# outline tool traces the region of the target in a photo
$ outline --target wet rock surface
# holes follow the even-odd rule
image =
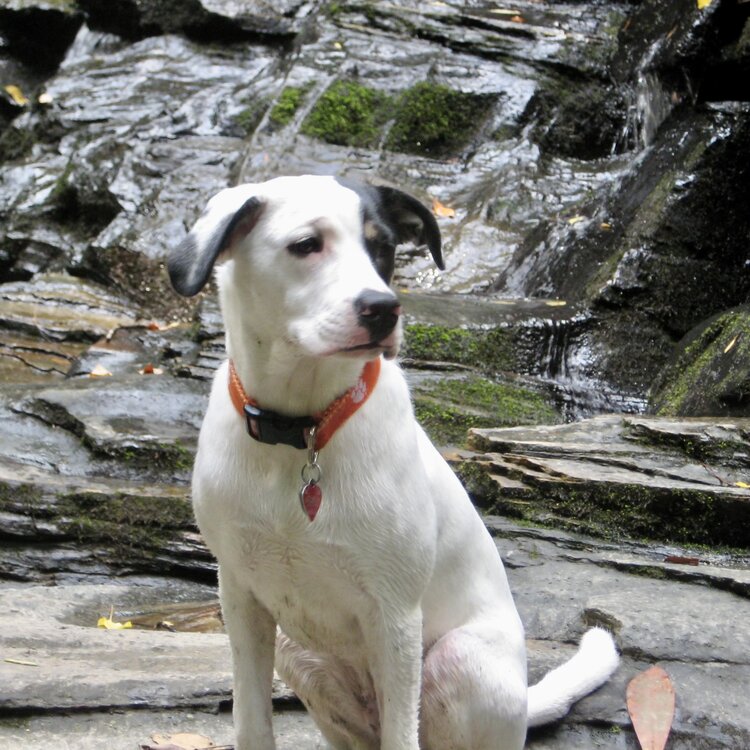
[[[562,725],[532,733],[528,748],[637,747],[623,702],[627,680],[652,663],[659,663],[672,676],[679,703],[670,746],[677,748],[744,748],[750,739],[747,648],[745,631],[735,625],[750,613],[747,570],[726,558],[705,559],[697,567],[673,562],[694,552],[688,548],[607,542],[576,534],[521,526],[500,517],[485,518],[505,560],[515,597],[527,630],[532,681],[570,655],[580,634],[591,624],[604,624],[615,632],[624,662],[610,683],[578,704]],[[0,739],[7,742],[23,740],[29,747],[46,748],[62,738],[76,739],[82,749],[100,747],[101,731],[116,747],[130,747],[152,733],[170,728],[207,734],[218,742],[230,741],[230,668],[228,642],[223,634],[172,632],[137,629],[114,631],[94,628],[97,619],[114,609],[114,621],[124,622],[136,612],[157,608],[163,596],[171,602],[204,598],[214,589],[172,579],[125,578],[114,584],[93,581],[50,588],[6,583],[1,586],[0,637],[5,661],[0,666],[5,687],[0,705]],[[324,748],[316,729],[301,714],[283,711],[296,705],[281,683],[275,685],[276,725],[281,747]],[[134,705],[147,709],[132,713]]]
[[[670,747],[688,750],[750,747],[747,698],[748,486],[746,350],[749,4],[718,0],[699,10],[693,0],[593,3],[523,2],[507,8],[485,3],[258,2],[246,0],[10,0],[0,10],[0,615],[0,730],[0,743],[9,747],[132,747],[156,731],[199,731],[219,742],[231,742],[229,652],[222,634],[96,630],[96,618],[109,612],[128,617],[192,601],[214,601],[215,566],[192,522],[188,484],[191,459],[211,377],[223,356],[223,329],[212,289],[187,302],[170,292],[163,261],[213,193],[226,185],[292,173],[341,173],[398,185],[434,206],[445,241],[447,272],[439,275],[424,252],[399,248],[396,277],[406,316],[405,362],[419,418],[451,459],[484,513],[504,557],[529,638],[532,676],[564,658],[587,625],[600,622],[615,631],[625,662],[611,683],[579,704],[565,721],[530,737],[530,749],[636,748],[624,706],[624,686],[637,671],[658,661],[677,686],[678,708]],[[318,732],[279,684],[277,694],[279,747],[323,748]]]

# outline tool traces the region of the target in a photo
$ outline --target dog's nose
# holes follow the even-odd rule
[[[354,302],[359,324],[368,330],[372,341],[380,341],[394,330],[401,312],[400,302],[395,295],[368,289],[362,292]]]

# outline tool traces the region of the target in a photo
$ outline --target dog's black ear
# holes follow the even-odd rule
[[[186,237],[171,253],[168,260],[168,272],[173,286],[178,293],[185,296],[194,296],[204,287],[219,256],[253,229],[264,203],[258,198],[254,196],[249,198],[236,210],[222,210],[222,205],[207,208]]]
[[[432,212],[419,201],[410,195],[394,188],[383,186],[379,186],[375,188],[379,195],[380,201],[380,212],[393,230],[399,243],[411,241],[418,245],[427,245],[435,263],[441,271],[445,268],[442,256],[440,231]]]

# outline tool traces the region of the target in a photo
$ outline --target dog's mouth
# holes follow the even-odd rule
[[[351,357],[355,357],[363,355],[370,355],[369,359],[375,356],[384,355],[386,359],[394,359],[399,350],[399,337],[394,333],[389,334],[386,338],[376,341],[372,341],[339,349],[334,353],[340,355]]]

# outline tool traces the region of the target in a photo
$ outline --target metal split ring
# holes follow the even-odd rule
[[[320,466],[317,462],[312,463],[306,463],[301,470],[301,478],[305,484],[318,484],[322,476],[322,470]]]

